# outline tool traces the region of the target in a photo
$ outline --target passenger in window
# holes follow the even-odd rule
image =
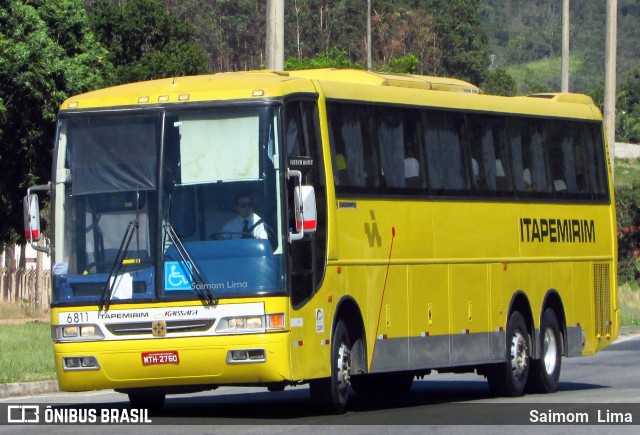
[[[227,239],[249,238],[264,239],[268,239],[267,233],[263,219],[253,212],[253,202],[251,196],[247,193],[240,193],[235,200],[235,207],[238,215],[227,222],[222,229],[222,238]]]
[[[348,176],[345,158],[342,153],[337,153],[335,160],[335,167],[334,180],[336,185],[348,185]]]

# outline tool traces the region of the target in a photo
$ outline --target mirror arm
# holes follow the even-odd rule
[[[32,192],[37,191],[43,191],[50,192],[51,190],[51,181],[46,184],[37,185],[29,187],[27,191],[27,195],[31,195]]]

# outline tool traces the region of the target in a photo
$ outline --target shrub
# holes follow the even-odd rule
[[[623,283],[640,278],[640,270],[638,262],[638,257],[640,253],[640,185],[634,185],[630,187],[622,186],[616,188],[616,203],[617,223],[618,245],[618,282]]]

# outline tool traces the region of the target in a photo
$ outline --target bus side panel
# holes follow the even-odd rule
[[[448,265],[416,265],[409,268],[409,314],[411,343],[410,348],[410,369],[417,369],[439,367],[446,367],[451,365],[451,345],[449,336],[450,318],[449,300]]]
[[[568,356],[578,356],[592,353],[595,346],[593,340],[593,324],[592,320],[593,302],[592,291],[593,287],[592,270],[592,262],[573,263],[574,284],[572,297],[568,300],[565,306],[567,313],[567,346]],[[583,348],[583,339],[586,339],[584,350]]]
[[[334,304],[329,303],[326,296],[319,294],[299,310],[291,310],[291,337],[290,344],[292,379],[299,380],[330,376],[329,366],[331,347],[330,345]],[[333,278],[325,279],[325,289],[335,288],[328,282]],[[332,294],[333,299],[339,295]]]
[[[557,313],[557,318],[561,329],[562,327],[561,321],[563,316],[567,317],[567,311],[571,309],[571,303],[576,287],[580,284],[576,282],[580,277],[575,274],[575,265],[581,263],[560,262],[552,263],[552,280],[553,286],[551,290],[555,291],[559,296],[565,312],[563,313]],[[540,306],[537,310],[533,312],[534,315],[536,344],[540,342],[540,322],[544,309]],[[538,358],[540,354],[540,345],[535,345],[535,357]],[[540,304],[544,302],[541,299]],[[582,291],[584,292],[584,286]]]
[[[369,268],[374,269],[381,279],[370,282],[371,286],[383,286],[384,295],[380,305],[374,303],[369,306],[379,306],[378,314],[374,314],[376,326],[376,332],[373,357],[372,372],[380,371],[407,370],[409,366],[409,315],[407,291],[407,266],[378,266]],[[381,301],[373,296],[369,301]],[[371,308],[368,313],[373,314]]]
[[[507,316],[509,312],[509,305],[515,292],[518,288],[519,270],[520,265],[516,263],[512,264],[506,262],[502,263],[489,265],[490,276],[489,307],[490,322],[489,329],[491,332],[490,355],[491,361],[503,361],[505,357],[505,331],[507,323]]]
[[[451,326],[452,360],[453,365],[460,365],[475,362],[485,362],[489,360],[489,349],[488,318],[489,312],[488,301],[488,272],[486,264],[454,264],[450,266],[451,298]]]

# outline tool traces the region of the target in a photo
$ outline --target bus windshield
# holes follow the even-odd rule
[[[143,113],[111,112],[107,114],[77,114],[60,120],[57,150],[55,209],[56,227],[53,302],[95,302],[101,306],[124,301],[159,299],[216,301],[223,297],[279,293],[283,292],[282,227],[277,126],[279,111],[272,107],[155,111]]]

